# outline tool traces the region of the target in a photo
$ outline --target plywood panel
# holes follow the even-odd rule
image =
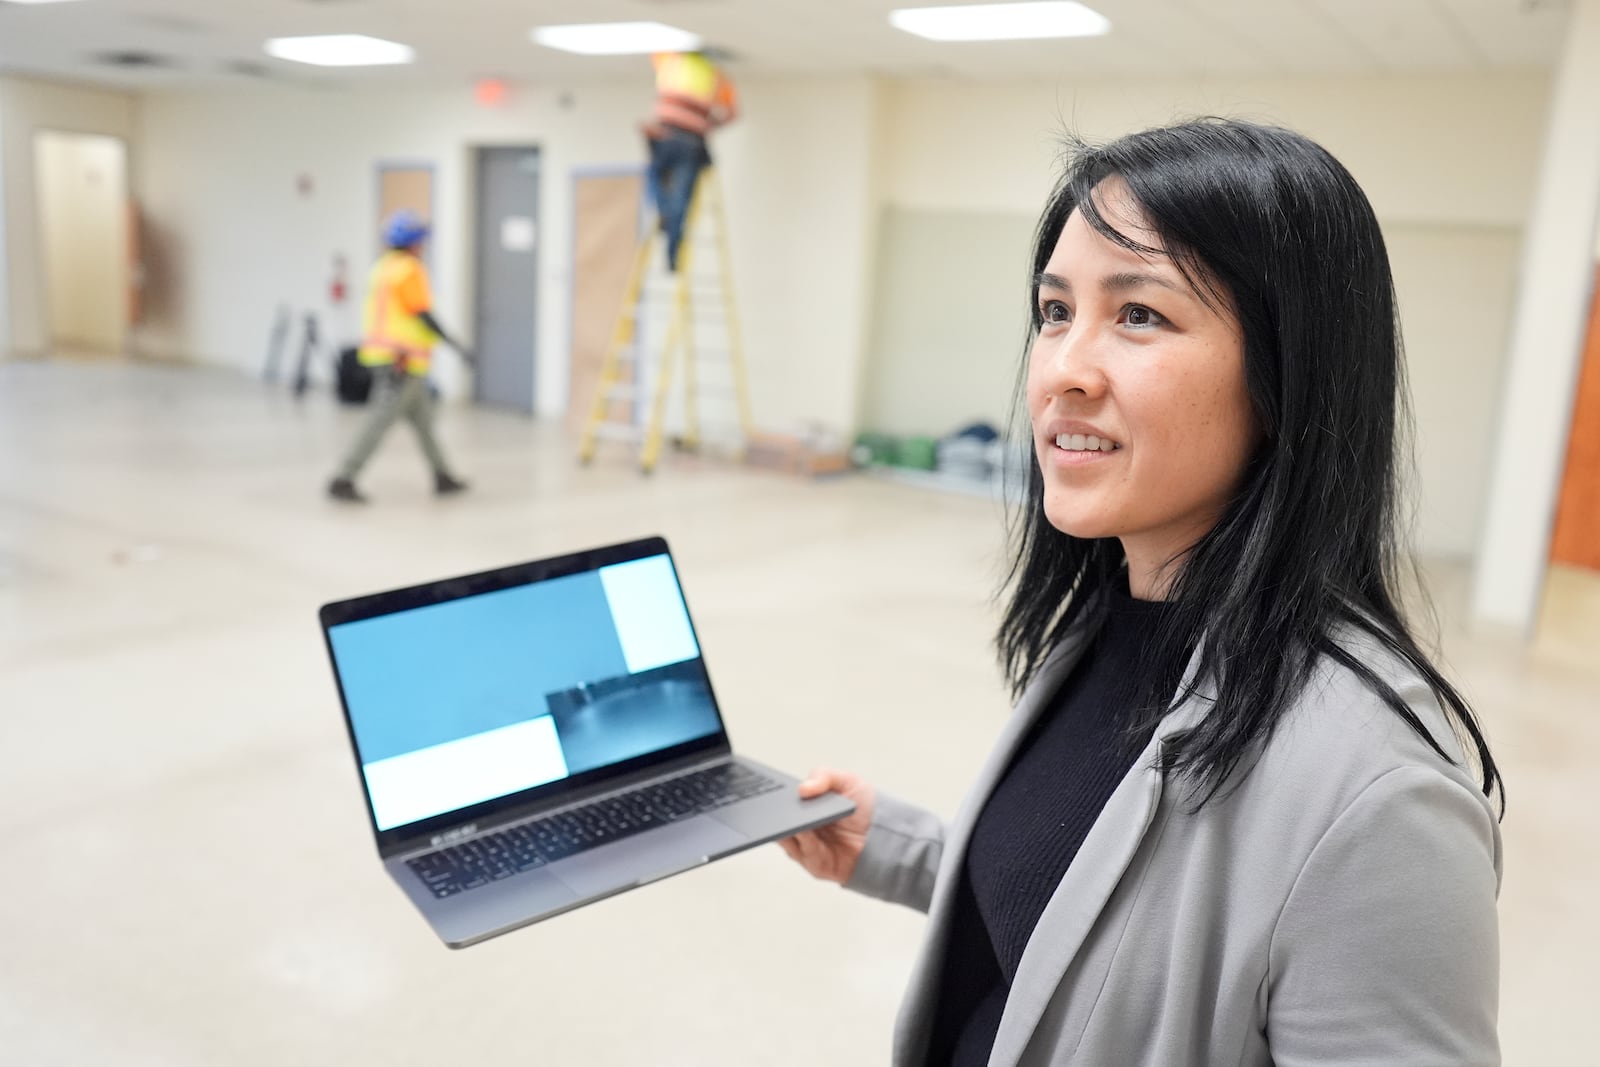
[[[379,173],[379,201],[378,224],[380,236],[385,221],[396,211],[408,208],[426,221],[431,220],[433,200],[433,172],[431,167],[421,166],[409,167],[383,166]]]
[[[575,190],[573,310],[570,388],[568,422],[571,427],[580,427],[592,404],[602,364],[617,321],[637,247],[643,180],[641,175],[606,175],[578,178]],[[634,421],[634,404],[616,402],[608,417],[617,421]]]
[[[1592,303],[1583,363],[1579,381],[1561,493],[1552,545],[1552,560],[1600,571],[1600,285]]]
[[[43,256],[48,287],[49,337],[52,346],[80,353],[114,354],[123,350],[129,320],[127,295],[129,286],[125,147],[121,141],[109,137],[43,132],[37,137],[35,154]]]

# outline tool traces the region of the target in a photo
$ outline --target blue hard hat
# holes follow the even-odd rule
[[[387,245],[391,248],[407,248],[420,242],[428,236],[430,229],[429,224],[414,212],[408,209],[403,209],[394,213],[385,224],[384,237]]]

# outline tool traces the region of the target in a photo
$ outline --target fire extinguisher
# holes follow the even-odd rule
[[[347,271],[346,258],[341,254],[335,254],[333,261],[333,270],[329,290],[330,301],[336,311],[342,307],[348,297]]]

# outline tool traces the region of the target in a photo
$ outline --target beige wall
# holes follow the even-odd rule
[[[1487,499],[1485,473],[1496,449],[1494,434],[1513,304],[1520,232],[1514,228],[1391,222],[1384,226],[1400,307],[1413,409],[1415,469],[1410,485],[1419,542],[1431,556],[1472,557],[1484,526]]]
[[[0,230],[0,280],[6,288],[0,312],[0,353],[31,355],[45,351],[48,342],[47,295],[34,160],[35,137],[42,131],[96,134],[119,138],[132,147],[136,135],[138,103],[132,95],[0,76],[0,213],[4,215]]]
[[[814,420],[839,430],[851,430],[859,420],[859,380],[864,341],[871,316],[871,250],[878,215],[872,197],[878,89],[871,80],[859,79],[741,83],[741,109],[749,120],[731,128],[716,147],[725,177],[742,327],[751,363],[753,405],[759,425],[782,430]]]
[[[917,209],[1014,210],[1036,213],[1048,191],[1061,131],[1071,128],[1094,140],[1187,116],[1219,114],[1285,123],[1321,141],[1352,170],[1385,220],[1522,226],[1532,190],[1549,83],[1544,73],[1519,74],[1259,80],[1151,81],[1090,84],[1050,83],[986,86],[941,83],[896,83],[885,88],[885,136],[889,143],[884,197],[894,205]]]
[[[888,205],[883,209],[876,260],[873,325],[865,365],[862,427],[891,434],[941,435],[979,418],[1003,427],[1008,414],[1027,324],[1027,251],[1036,219],[1025,212],[930,210]]]

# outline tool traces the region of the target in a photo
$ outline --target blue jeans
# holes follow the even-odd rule
[[[650,141],[650,164],[647,180],[667,238],[667,269],[675,272],[692,197],[700,170],[710,162],[705,139],[697,134],[667,126],[665,135]]]

